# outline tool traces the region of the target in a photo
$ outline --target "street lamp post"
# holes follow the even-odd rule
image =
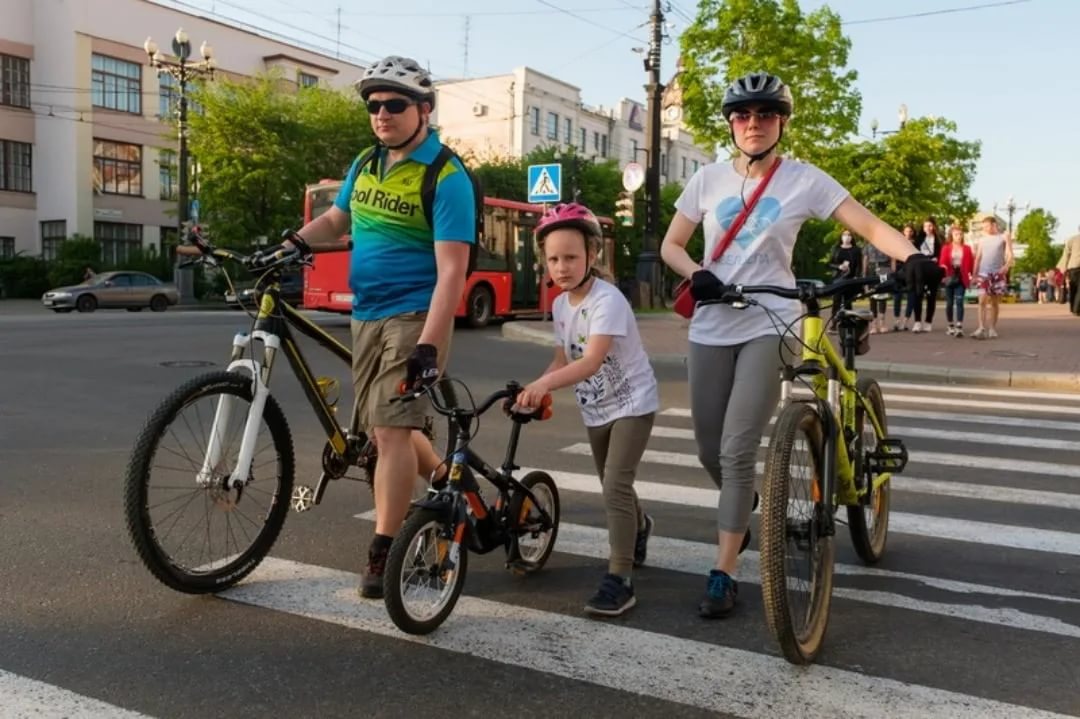
[[[215,63],[211,46],[205,40],[200,47],[201,61],[191,63],[191,43],[185,31],[180,27],[173,38],[171,46],[175,60],[166,59],[161,56],[157,46],[151,37],[147,37],[144,46],[151,67],[155,69],[159,76],[164,73],[170,75],[176,80],[179,92],[177,112],[179,149],[178,158],[179,169],[178,178],[178,234],[182,232],[190,217],[187,134],[187,83],[194,78],[213,78]],[[182,272],[178,266],[174,270],[174,279],[180,294],[181,302],[188,303],[194,300],[193,284],[190,273]]]
[[[1010,235],[1012,234],[1014,214],[1019,210],[1025,212],[1029,211],[1030,205],[1030,201],[1026,202],[1022,207],[1017,205],[1013,196],[1011,194],[1000,208],[1007,213],[1007,230]],[[996,202],[993,206],[993,214],[996,215],[999,206]]]
[[[872,134],[875,139],[878,134],[886,135],[896,133],[903,129],[909,118],[908,109],[906,104],[900,104],[898,111],[899,128],[896,130],[879,130],[879,123],[876,117],[871,120],[871,126]]]

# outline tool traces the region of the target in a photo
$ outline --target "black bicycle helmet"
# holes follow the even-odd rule
[[[778,111],[789,117],[793,111],[793,100],[790,90],[779,77],[765,72],[755,72],[736,79],[725,91],[721,109],[723,117],[728,121],[732,112],[748,105],[761,105]]]

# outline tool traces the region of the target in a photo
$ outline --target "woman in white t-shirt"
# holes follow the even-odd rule
[[[548,393],[572,385],[586,428],[601,483],[609,533],[609,567],[595,595],[586,602],[585,613],[601,616],[619,616],[637,603],[631,581],[632,568],[643,563],[654,520],[643,512],[632,484],[650,434],[659,402],[655,376],[643,346],[630,304],[617,288],[605,280],[595,264],[601,243],[601,228],[593,213],[580,204],[559,204],[544,213],[535,230],[537,244],[553,281],[562,291],[552,306],[556,344],[553,360],[543,374],[520,393],[517,404],[537,408]]]
[[[797,284],[790,265],[798,231],[806,220],[833,218],[893,259],[904,261],[906,278],[941,275],[933,259],[918,252],[909,241],[854,200],[842,185],[813,165],[789,159],[782,162],[750,216],[722,256],[704,268],[686,253],[686,245],[697,226],[704,223],[705,257],[709,256],[762,178],[779,159],[775,151],[794,107],[790,90],[779,78],[767,73],[753,73],[734,81],[725,93],[721,109],[738,152],[734,160],[706,165],[693,175],[676,204],[677,211],[661,246],[662,259],[678,274],[691,279],[694,300],[720,299],[726,284],[768,284],[793,287]],[[754,487],[756,457],[762,434],[778,402],[781,352],[788,352],[772,319],[760,307],[741,310],[722,304],[697,307],[690,322],[688,363],[691,409],[700,461],[721,490],[718,511],[718,551],[698,613],[707,618],[726,616],[734,609],[738,586],[733,578],[739,554],[749,541],[749,520],[756,498]],[[786,323],[796,323],[803,310],[800,303],[763,294],[755,298]]]

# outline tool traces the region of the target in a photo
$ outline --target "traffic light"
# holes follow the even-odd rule
[[[634,222],[634,197],[632,192],[621,191],[617,200],[615,214],[622,226],[633,226]]]

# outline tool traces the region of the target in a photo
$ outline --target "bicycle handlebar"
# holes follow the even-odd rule
[[[722,298],[700,301],[699,305],[747,303],[756,304],[753,300],[746,298],[746,294],[769,294],[788,299],[798,300],[805,303],[811,300],[833,297],[847,290],[858,288],[862,290],[874,284],[874,292],[890,291],[895,285],[895,280],[890,278],[883,280],[881,276],[867,276],[856,278],[837,280],[822,288],[806,282],[794,288],[769,285],[731,285],[726,287]]]
[[[540,408],[513,410],[513,402],[524,387],[516,381],[510,380],[503,389],[494,392],[473,409],[469,410],[459,407],[452,407],[445,404],[431,391],[438,383],[417,391],[409,391],[404,381],[399,386],[400,396],[391,398],[390,402],[412,402],[426,394],[429,396],[433,407],[439,414],[450,417],[469,418],[478,417],[486,412],[499,400],[505,400],[504,410],[514,421],[521,422],[548,419],[551,415],[551,394],[546,395]]]
[[[186,230],[184,238],[189,244],[177,246],[177,253],[196,258],[180,263],[184,266],[208,260],[232,260],[253,271],[265,271],[281,268],[306,266],[311,264],[312,250],[303,237],[293,230],[286,230],[282,236],[295,246],[290,250],[279,249],[267,254],[258,252],[248,255],[225,248],[215,247],[205,236],[199,226],[193,225]]]

